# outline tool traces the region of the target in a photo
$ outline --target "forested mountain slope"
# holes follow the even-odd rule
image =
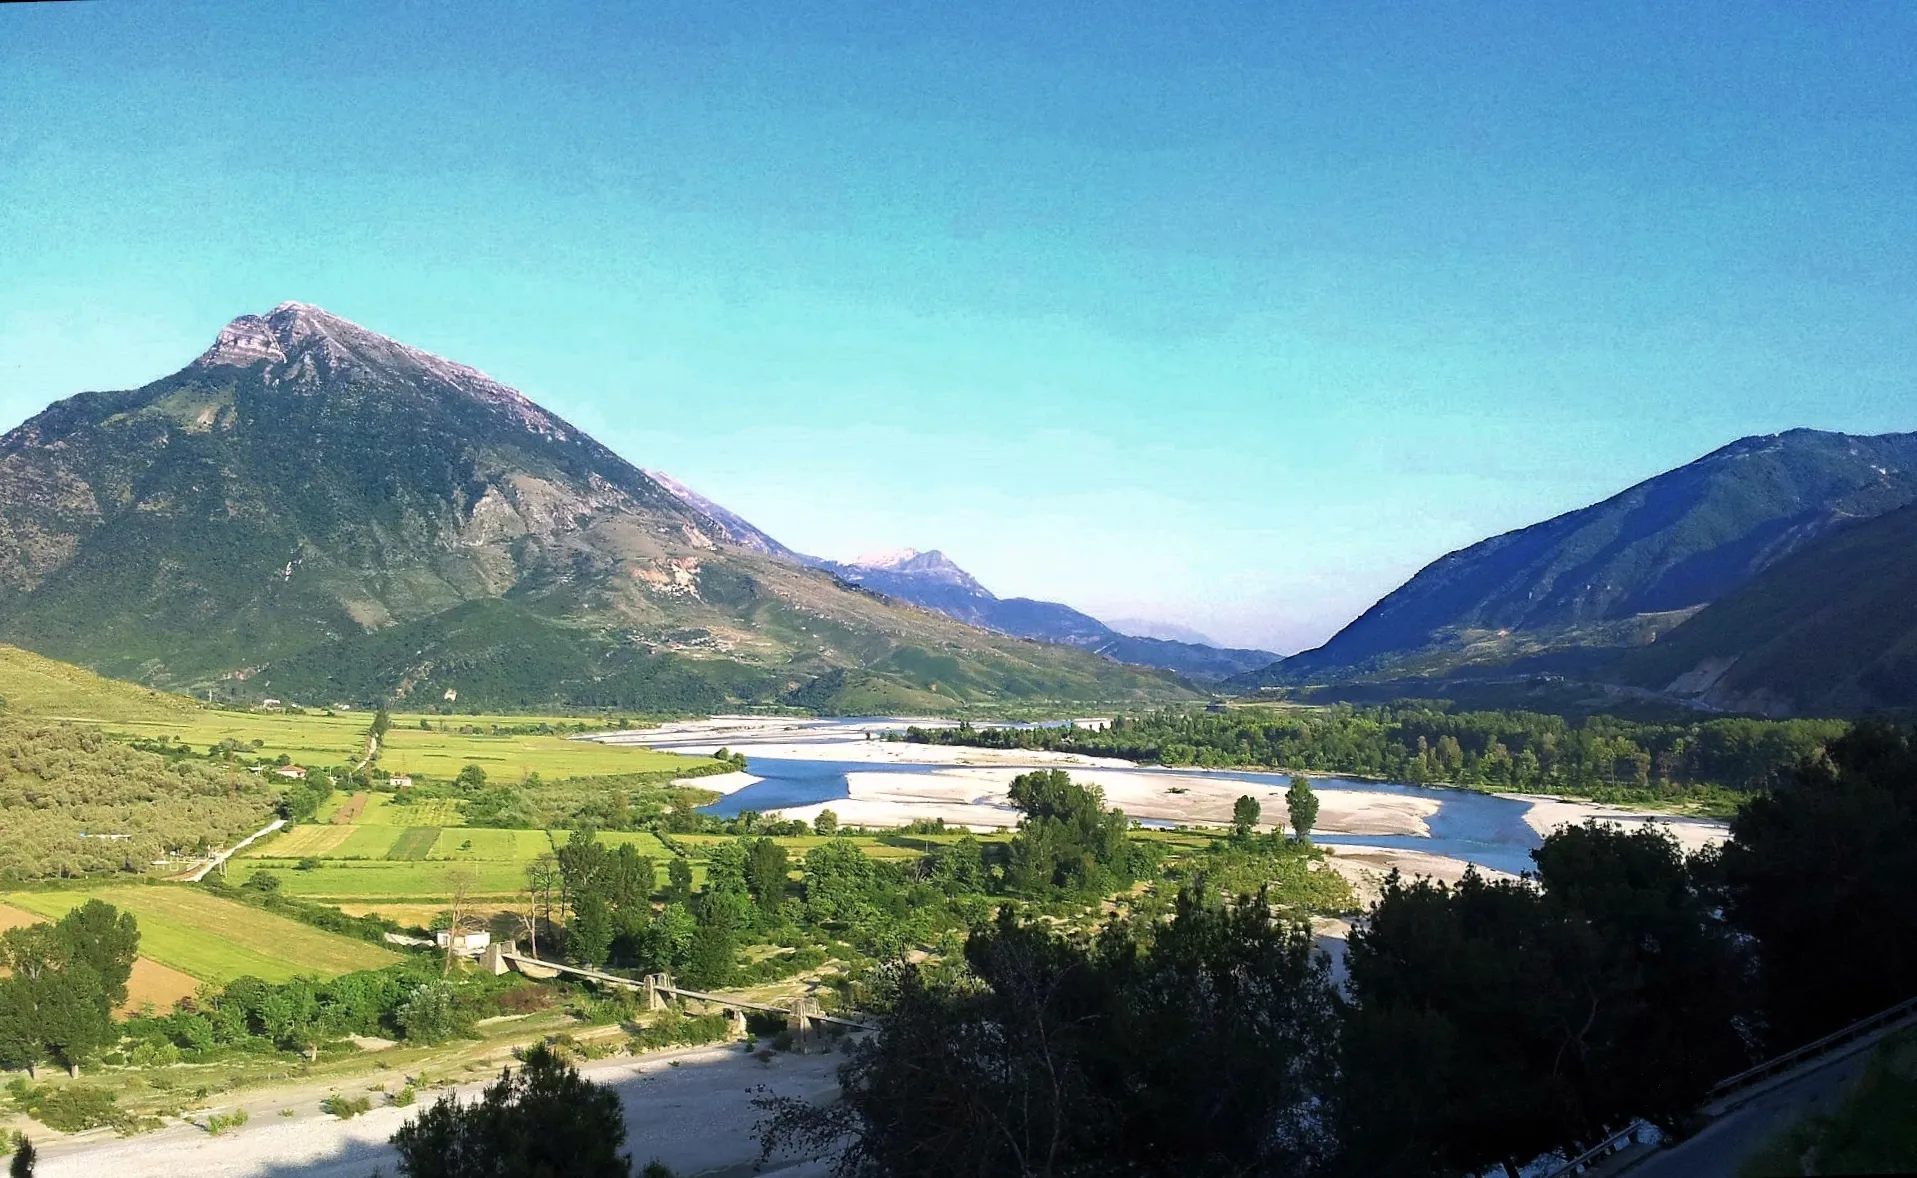
[[[1917,504],[1840,528],[1813,539],[1647,647],[1629,654],[1617,669],[1626,681],[1721,708],[1772,714],[1852,714],[1869,710],[1917,708]]]
[[[778,699],[836,668],[869,668],[901,707],[1038,696],[1085,700],[1185,693],[1171,680],[1069,649],[1013,640],[872,595],[751,544],[576,428],[478,371],[408,347],[313,307],[291,303],[229,323],[209,350],[180,372],[134,391],[82,394],[56,404],[0,439],[0,638],[111,674],[161,685],[211,686],[239,698],[297,687],[315,700],[384,698],[416,702],[564,704],[613,693],[625,707],[679,706],[650,692],[658,682],[706,684],[697,697],[719,703]],[[500,695],[499,654],[513,654],[511,700]],[[415,631],[448,614],[435,645]]]
[[[1635,645],[1678,623],[1687,612],[1725,596],[1800,547],[1848,522],[1879,515],[1917,500],[1917,433],[1864,436],[1796,429],[1782,434],[1745,438],[1592,506],[1480,542],[1436,560],[1321,646],[1239,681],[1246,686],[1387,673],[1408,667],[1423,673],[1460,662],[1507,660],[1541,650]]]

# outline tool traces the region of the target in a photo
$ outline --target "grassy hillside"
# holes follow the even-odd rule
[[[1773,713],[1850,714],[1871,709],[1917,708],[1917,504],[1836,531],[1801,548],[1746,585],[1620,663],[1616,671],[1626,682],[1700,699],[1715,706]]]
[[[0,714],[8,715],[112,721],[137,719],[159,722],[177,721],[199,710],[193,699],[114,679],[13,646],[0,644]]]

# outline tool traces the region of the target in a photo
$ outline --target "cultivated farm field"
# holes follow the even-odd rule
[[[377,968],[399,961],[399,955],[367,942],[331,933],[185,885],[119,885],[90,888],[16,892],[0,895],[0,903],[51,920],[96,897],[134,915],[141,931],[141,955],[203,981],[222,983],[247,975],[283,982],[297,976],[330,977],[355,970]]]

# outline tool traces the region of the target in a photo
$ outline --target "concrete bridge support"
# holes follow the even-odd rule
[[[817,1041],[817,1037],[821,1032],[821,1027],[814,1019],[824,1014],[823,1009],[815,998],[803,996],[793,1000],[788,1013],[787,1027],[793,1041],[793,1050],[805,1054]]]

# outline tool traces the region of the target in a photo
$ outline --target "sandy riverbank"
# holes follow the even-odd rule
[[[1579,825],[1591,819],[1627,826],[1635,826],[1648,822],[1673,835],[1685,852],[1694,852],[1712,844],[1723,842],[1728,836],[1728,824],[1720,820],[1669,815],[1547,796],[1524,794],[1499,794],[1530,804],[1525,815],[1526,823],[1542,837],[1565,825]]]
[[[391,1175],[396,1158],[387,1141],[395,1130],[438,1096],[427,1092],[413,1108],[382,1107],[342,1122],[317,1110],[323,1091],[309,1087],[247,1092],[236,1105],[249,1111],[249,1124],[216,1137],[189,1125],[123,1139],[98,1130],[83,1140],[39,1136],[42,1178],[80,1178],[108,1173],[120,1178],[170,1178],[181,1173],[206,1178],[367,1178],[377,1167]],[[765,1064],[736,1046],[694,1049],[584,1064],[580,1071],[619,1094],[628,1130],[627,1147],[637,1171],[655,1157],[682,1176],[751,1174],[758,1148],[751,1135],[760,1114],[750,1104],[761,1084],[775,1093],[820,1101],[836,1096],[838,1055],[776,1055]],[[797,1178],[826,1172],[817,1163],[779,1168],[776,1164],[764,1172]],[[476,1083],[457,1088],[463,1100],[472,1098],[483,1085]],[[293,1108],[294,1117],[279,1116],[282,1108]]]

